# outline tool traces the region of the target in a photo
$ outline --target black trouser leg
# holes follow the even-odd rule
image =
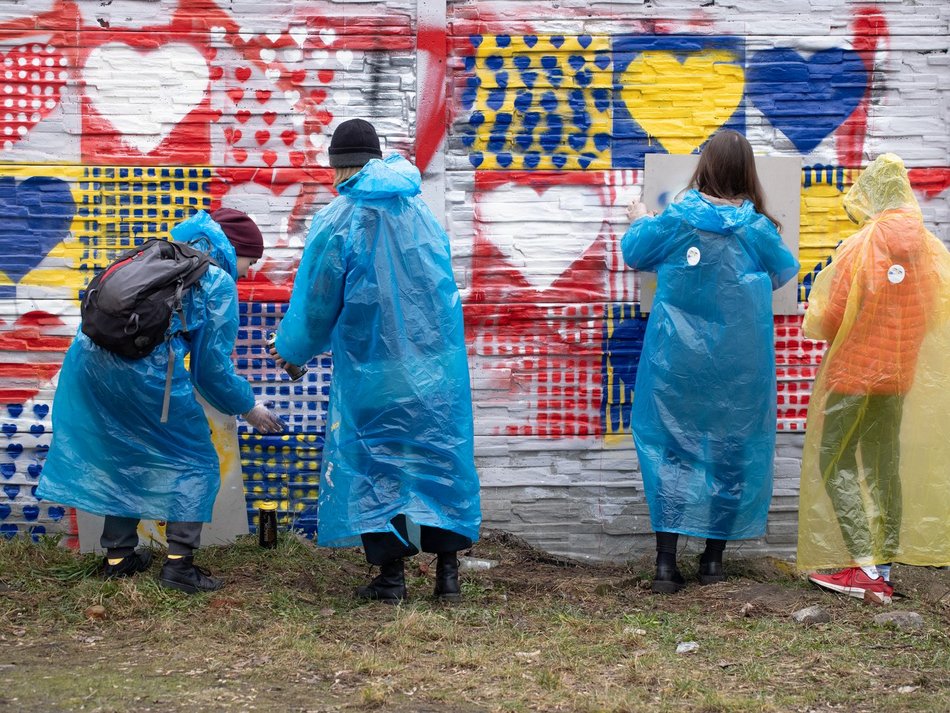
[[[203,522],[168,522],[166,526],[166,538],[168,545],[168,555],[190,556],[200,545],[200,535],[203,526]]]
[[[678,537],[678,533],[662,532],[656,532],[656,545],[657,553],[656,564],[673,568],[676,568],[676,558]]]
[[[367,560],[370,564],[381,565],[394,560],[412,556],[420,552],[413,544],[408,542],[406,519],[404,515],[399,515],[391,521],[393,526],[406,541],[402,542],[393,532],[371,533],[362,534],[361,538]],[[430,553],[453,553],[471,547],[472,539],[451,531],[429,526],[421,526],[421,550]]]
[[[107,557],[111,559],[123,558],[132,554],[138,544],[137,528],[139,523],[139,519],[107,515],[104,519],[103,531],[100,540],[101,547],[106,550]]]
[[[702,563],[715,562],[722,563],[723,555],[726,545],[726,540],[718,539],[707,539],[705,551],[702,554],[700,560]]]
[[[473,541],[469,538],[449,530],[428,526],[421,526],[421,550],[428,553],[453,553],[470,548]]]
[[[370,564],[380,566],[396,560],[415,555],[419,550],[408,541],[405,515],[400,515],[392,519],[392,524],[406,542],[401,541],[393,532],[383,532],[365,533],[361,535],[362,542],[366,558]]]

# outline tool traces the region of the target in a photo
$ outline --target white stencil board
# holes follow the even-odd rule
[[[755,156],[757,173],[765,195],[766,209],[783,225],[782,238],[792,254],[798,257],[799,238],[801,177],[802,163],[799,157]],[[649,210],[660,212],[685,192],[699,159],[699,155],[647,154],[645,158],[643,201]],[[797,280],[793,279],[773,294],[773,313],[783,315],[797,315]],[[640,310],[645,313],[651,310],[656,288],[656,274],[639,272]]]

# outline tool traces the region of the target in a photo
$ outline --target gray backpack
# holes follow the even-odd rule
[[[188,336],[182,305],[182,293],[197,282],[213,262],[208,255],[185,244],[151,238],[138,247],[124,253],[92,280],[87,288],[81,303],[82,331],[98,346],[130,359],[140,359],[150,354],[161,342],[167,342],[169,358],[162,422],[167,422],[171,380],[174,364],[174,355],[171,345],[169,327],[172,314],[179,313],[184,337]]]

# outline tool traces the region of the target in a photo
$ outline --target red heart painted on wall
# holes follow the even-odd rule
[[[22,403],[34,397],[59,371],[65,353],[72,341],[71,337],[62,335],[64,322],[57,316],[41,311],[33,311],[20,316],[12,327],[8,329],[5,322],[0,319],[0,349],[7,357],[0,365],[0,404]],[[28,352],[33,356],[28,360],[16,361],[17,352]]]

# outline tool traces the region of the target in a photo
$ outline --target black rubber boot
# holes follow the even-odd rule
[[[698,579],[701,585],[709,585],[725,581],[725,577],[722,563],[724,551],[727,544],[725,540],[709,538],[707,537],[705,551],[699,557]]]
[[[357,588],[356,594],[358,598],[378,601],[391,604],[396,604],[406,599],[407,595],[403,560],[400,558],[381,565],[380,574],[368,584]]]
[[[461,601],[461,592],[459,580],[459,561],[454,551],[447,553],[439,553],[437,559],[436,580],[433,596],[443,601],[455,603]]]
[[[145,571],[150,567],[152,560],[152,554],[150,550],[146,549],[140,549],[123,558],[119,563],[113,565],[108,563],[108,557],[104,561],[104,567],[102,573],[103,578],[109,579],[114,578],[129,577],[141,572]]]
[[[219,579],[211,577],[208,570],[194,565],[192,555],[175,559],[166,559],[159,576],[159,583],[163,587],[180,591],[190,594],[215,591],[221,588],[224,584]]]
[[[671,594],[679,591],[684,588],[686,584],[685,580],[679,571],[677,567],[663,564],[657,564],[655,575],[651,588],[653,592],[658,593]]]
[[[725,581],[726,578],[724,574],[722,562],[713,560],[704,561],[701,555],[699,562],[698,578],[701,585],[710,585]]]

